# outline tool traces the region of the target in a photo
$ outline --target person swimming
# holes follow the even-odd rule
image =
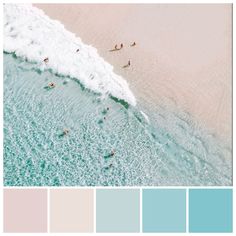
[[[52,83],[49,83],[48,87],[53,88],[55,87],[55,83],[51,82]]]
[[[77,49],[76,52],[79,52],[80,50],[81,49]]]
[[[123,43],[121,43],[120,48],[121,50],[123,47]]]
[[[47,63],[49,62],[49,58],[48,57],[43,60],[46,64]]]
[[[112,163],[107,166],[103,168],[106,170],[108,170],[113,167],[113,164]]]
[[[132,42],[134,43],[130,45],[131,47],[136,46],[136,42]]]
[[[115,151],[114,148],[111,152],[110,156],[114,156],[115,155]]]
[[[69,130],[68,129],[64,129],[63,131],[63,135],[67,135],[69,132]]]

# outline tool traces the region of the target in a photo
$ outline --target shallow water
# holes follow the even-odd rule
[[[201,129],[187,114],[177,111],[171,112],[165,107],[157,106],[153,108],[150,104],[140,104],[135,108],[122,101],[112,98],[103,98],[99,95],[87,90],[75,80],[65,77],[55,75],[49,71],[40,72],[35,65],[16,57],[12,54],[4,54],[4,186],[132,186],[167,185],[232,185],[232,168],[231,149],[221,142],[214,136]],[[49,82],[54,82],[57,86],[52,89],[45,88]],[[150,119],[150,124],[142,114],[143,109]],[[63,129],[69,129],[68,135],[63,135]],[[115,155],[109,155],[115,149]]]

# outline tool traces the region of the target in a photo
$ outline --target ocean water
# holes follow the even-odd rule
[[[105,97],[109,94],[111,94],[115,97],[126,101],[130,104],[134,106],[136,105],[136,100],[134,95],[130,89],[128,84],[125,79],[113,72],[113,66],[108,63],[101,57],[97,54],[97,49],[82,42],[80,38],[65,29],[63,25],[59,22],[51,19],[40,10],[30,4],[4,4],[4,52],[13,53],[19,57],[25,58],[29,61],[36,63],[41,71],[45,69],[50,68],[52,72],[65,76],[69,76],[78,80],[87,88],[101,94]],[[50,58],[46,65],[42,63],[45,58]]]
[[[41,70],[37,63],[29,61],[22,57],[18,57],[13,53],[4,53],[4,186],[133,186],[186,185],[222,185],[226,186],[232,184],[232,155],[231,148],[226,145],[215,136],[202,129],[188,114],[180,111],[170,111],[164,106],[149,106],[141,101],[134,106],[112,95],[104,97],[104,94],[88,89],[76,78],[56,74],[51,68]],[[56,84],[55,88],[48,89],[47,85],[52,81]],[[63,135],[63,129],[69,129],[68,135]],[[115,155],[111,155],[112,150],[115,150]],[[146,116],[141,112],[145,110]]]
[[[125,79],[113,72],[113,67],[101,58],[94,47],[84,44],[81,39],[65,29],[62,24],[47,17],[43,12],[29,4],[4,4],[4,11],[4,186],[131,186],[186,185],[232,185],[232,154],[231,145],[224,142],[197,123],[191,115],[168,104],[156,105],[142,100],[138,97],[138,102]],[[57,87],[50,89],[46,86],[53,81]],[[69,130],[68,135],[63,135],[64,128]],[[48,63],[42,62],[47,56],[49,59]],[[111,156],[113,150],[115,154]]]

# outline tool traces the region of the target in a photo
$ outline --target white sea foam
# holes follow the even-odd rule
[[[141,113],[148,123],[150,123],[148,116],[142,111],[140,111]]]
[[[100,93],[104,96],[111,95],[119,99],[125,100],[130,104],[134,106],[136,105],[136,100],[127,83],[121,76],[117,75],[113,72],[113,67],[98,55],[97,51],[94,47],[84,44],[81,39],[65,29],[63,25],[59,22],[51,19],[40,10],[30,4],[4,4],[4,51],[11,53],[15,53],[17,56],[25,58],[30,61],[38,63],[40,69],[50,68],[55,73],[56,73],[78,79],[85,87],[95,92]],[[50,61],[46,64],[42,61],[48,57]],[[79,48],[79,52],[75,51]]]

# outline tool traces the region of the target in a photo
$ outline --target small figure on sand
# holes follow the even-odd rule
[[[134,42],[130,45],[131,47],[136,46],[136,42]]]
[[[123,43],[121,43],[120,48],[121,50],[123,47]]]
[[[123,44],[122,43],[119,49],[117,43],[114,47],[114,49],[109,50],[110,52],[117,51],[123,48]]]
[[[49,61],[49,58],[47,56],[43,61],[46,63],[50,62]]]
[[[48,84],[49,89],[50,88],[54,88],[55,87],[55,83],[52,82]]]
[[[131,65],[130,60],[129,60],[127,64],[122,67],[125,68],[126,68],[130,66]]]
[[[114,48],[108,51],[112,52],[120,50],[117,45],[117,43]]]

